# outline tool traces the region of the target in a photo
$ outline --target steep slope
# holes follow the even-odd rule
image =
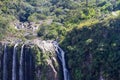
[[[34,41],[38,43],[28,43],[24,44],[24,47],[21,43],[17,45],[16,44],[0,43],[0,80],[2,80],[6,78],[8,80],[12,80],[14,78],[18,79],[22,78],[22,80],[59,80],[63,79],[62,76],[62,69],[59,61],[55,52],[55,50],[51,42],[52,41],[46,41],[36,40]],[[23,77],[20,76],[20,71],[22,71],[22,72]],[[7,70],[7,73],[3,72],[6,70]],[[6,48],[5,50],[5,46],[4,48],[5,44],[6,44]],[[21,62],[22,59],[22,64]],[[21,69],[22,67],[22,70]],[[5,76],[7,77],[4,77]]]
[[[8,75],[8,80],[12,80],[12,66],[13,46],[14,40],[18,42],[23,42],[28,41],[28,42],[24,49],[25,55],[26,68],[25,75],[26,79],[30,80],[30,71],[34,72],[31,79],[40,80],[63,80],[62,67],[59,63],[61,63],[56,56],[55,51],[51,52],[52,47],[44,41],[40,42],[35,41],[36,46],[29,44],[29,39],[32,43],[34,39],[41,38],[47,40],[51,39],[53,40],[57,40],[66,53],[65,56],[68,70],[70,74],[71,80],[120,80],[120,69],[119,71],[120,65],[120,22],[120,0],[1,0],[0,3],[0,79],[3,79],[3,59],[4,55],[3,53],[4,47],[1,43],[5,42],[9,42],[13,45],[7,45],[8,51],[7,57]],[[19,60],[17,61],[19,64],[20,58],[20,52],[22,44],[21,44],[17,48],[18,50],[17,55]],[[30,62],[34,65],[33,70],[29,70]],[[30,60],[32,54],[33,61]],[[42,43],[39,46],[38,43]],[[17,76],[19,74],[17,71]],[[9,60],[9,65],[8,63]]]
[[[85,26],[78,28],[80,27],[75,28],[68,32],[64,40],[61,44],[62,48],[66,51],[66,59],[68,63],[68,68],[69,68],[72,79],[73,80],[119,80],[120,78],[120,69],[119,71],[120,65],[119,67],[120,63],[120,26],[120,17],[117,16],[117,18],[110,18],[102,22],[87,26],[86,24]]]

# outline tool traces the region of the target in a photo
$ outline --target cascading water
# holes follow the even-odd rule
[[[29,80],[33,80],[33,75],[32,77],[33,71],[32,73],[33,65],[32,59],[33,61],[32,56],[31,54],[30,57],[29,64],[30,62],[29,67],[29,72],[30,70],[29,74],[29,78],[30,76]]]
[[[24,80],[23,69],[23,61],[24,49],[24,43],[21,48],[21,50],[20,61],[19,74],[19,80]]]
[[[30,55],[30,62],[29,60],[30,64],[29,71],[30,71],[29,76],[30,76],[30,80],[31,80],[32,74],[31,76],[32,71],[31,73],[32,66],[31,62],[32,64],[32,59]]]
[[[40,76],[40,78],[35,78],[36,74],[37,76],[37,70],[38,70],[40,70],[40,69],[36,63],[35,60],[36,62],[36,54],[32,54],[34,53],[33,50],[35,49],[31,49],[31,45],[26,45],[25,47],[24,43],[21,47],[21,50],[18,45],[19,44],[15,44],[14,47],[11,47],[11,45],[4,45],[4,54],[2,54],[3,58],[0,57],[1,58],[0,61],[2,61],[2,65],[0,65],[1,66],[0,69],[1,73],[0,71],[0,80],[37,80],[42,79],[41,72],[40,73],[38,76]],[[56,51],[59,58],[62,63],[64,75],[64,80],[69,80],[68,75],[68,74],[65,63],[64,55],[64,51],[59,47],[57,43],[53,46],[53,42],[52,44],[49,40],[48,44],[47,42],[42,45],[42,47],[44,47],[46,51],[50,51],[51,53],[54,52],[54,47],[56,47]],[[50,80],[51,77],[52,79],[53,80],[59,80],[57,72],[57,69],[56,71],[53,63],[52,65],[52,59],[56,56],[53,56],[51,60],[50,58],[51,61],[47,60],[50,66],[50,72],[48,69],[48,73],[46,72],[45,74],[50,74],[52,75],[46,76],[48,80]],[[54,61],[57,61],[55,58]],[[38,69],[36,70],[36,67]],[[52,72],[53,74],[51,74]]]
[[[16,54],[17,56],[16,52],[16,48],[18,45],[19,44],[15,44],[13,53],[13,57],[12,70],[12,80],[17,80],[17,79],[16,70],[17,72],[16,67]]]
[[[57,53],[58,58],[59,58],[62,63],[63,70],[64,80],[70,80],[68,71],[66,67],[65,58],[65,54],[63,50],[61,49],[56,41],[54,41],[53,44],[55,48],[55,50]]]
[[[4,52],[3,61],[3,80],[7,80],[7,45],[5,44],[4,48]]]

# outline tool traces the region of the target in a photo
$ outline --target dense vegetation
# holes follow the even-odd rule
[[[43,0],[1,0],[0,3],[0,21],[5,23],[4,28],[5,26],[10,27],[6,25],[10,23],[13,21],[19,20],[21,22],[38,22],[44,20],[52,19],[53,21],[52,25],[47,25],[50,26],[54,26],[47,29],[45,29],[50,31],[46,31],[44,35],[38,34],[38,36],[45,36],[46,34],[46,39],[48,36],[48,40],[50,38],[54,38],[57,36],[61,37],[62,39],[65,34],[63,33],[65,30],[66,27],[67,31],[71,29],[75,26],[89,19],[95,19],[99,20],[103,18],[112,11],[115,11],[120,9],[120,1],[118,0],[114,1],[110,0],[89,0],[91,1],[85,0],[47,0],[49,1]],[[39,32],[41,31],[44,26],[47,26],[45,22],[40,28],[41,29]],[[63,30],[63,32],[60,31],[59,32],[59,27],[62,31]],[[4,20],[5,18],[7,21],[6,23]],[[54,30],[52,34],[51,31],[51,30]],[[13,29],[12,27],[12,32],[13,31],[14,31]],[[11,30],[7,29],[10,31],[11,31]],[[9,25],[12,26],[14,25]],[[1,35],[3,34],[2,32]],[[2,29],[4,29],[3,27]],[[56,35],[53,35],[54,34]]]
[[[119,44],[120,38],[120,19],[116,19],[114,20],[109,20],[108,22],[104,22],[96,24],[93,26],[87,26],[81,29],[75,28],[69,32],[67,34],[65,39],[62,44],[64,50],[66,51],[67,55],[68,67],[70,71],[72,79],[73,80],[99,80],[101,76],[102,77],[106,80],[119,80],[120,78],[120,74],[119,70],[120,66],[120,42]]]
[[[120,69],[119,71],[120,65],[120,22],[120,0],[1,0],[0,3],[0,39],[2,39],[7,33],[16,33],[13,28],[12,25],[8,25],[13,21],[19,20],[21,22],[34,22],[38,23],[40,21],[49,20],[47,19],[52,19],[52,23],[50,24],[45,23],[40,26],[39,27],[37,38],[38,37],[45,39],[52,39],[57,40],[60,42],[61,46],[65,51],[68,64],[67,65],[70,71],[71,76],[72,80],[97,80],[101,78],[99,77],[102,77],[106,80],[120,80]]]

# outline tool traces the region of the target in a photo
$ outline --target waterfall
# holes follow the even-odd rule
[[[7,80],[7,45],[5,44],[4,48],[4,52],[3,61],[3,80]]]
[[[32,68],[33,70],[32,62],[33,58],[32,60],[32,53],[30,56],[29,64],[30,62],[29,67],[30,65],[29,69],[30,73],[29,71],[29,80],[33,80],[33,78],[32,73],[33,75]]]
[[[24,75],[23,70],[23,61],[24,49],[24,43],[21,48],[21,50],[20,61],[19,74],[19,80],[24,80],[24,76],[23,73]]]
[[[54,41],[53,44],[55,48],[55,50],[57,53],[58,58],[59,58],[62,63],[63,70],[64,80],[71,80],[69,78],[69,74],[67,68],[66,69],[65,56],[65,52],[61,49],[56,41]]]
[[[32,53],[34,53],[33,51],[35,50],[31,49],[31,45],[28,44],[28,46],[25,44],[21,45],[23,46],[18,45],[22,43],[16,43],[15,45],[11,47],[11,45],[6,45],[5,43],[4,47],[4,51],[2,55],[1,54],[1,51],[0,53],[0,57],[2,62],[2,64],[0,70],[1,71],[0,74],[0,80],[36,80],[35,75],[36,77],[36,67],[39,73],[39,70],[40,72],[40,74],[37,76],[40,76],[40,79],[42,79],[41,73],[42,75],[41,71],[40,71],[43,68],[38,68],[40,67],[36,64],[35,60],[36,62],[36,57],[37,55]],[[53,42],[55,43],[49,42],[47,42],[42,45],[45,49],[45,51],[51,51],[49,52],[54,53],[55,50],[54,50],[56,47],[56,54],[59,58],[62,64],[64,79],[65,80],[69,80],[68,75],[68,71],[66,67],[65,58],[64,59],[65,54],[63,50],[59,47],[57,43]],[[48,68],[48,72],[47,74],[47,70],[45,74],[45,75],[48,74],[51,74],[51,75],[50,76],[46,76],[48,78],[46,79],[51,78],[57,80],[58,80],[58,76],[57,71],[54,66],[54,62],[56,59],[53,61],[53,59],[51,59],[56,57],[54,55],[50,60],[50,61],[45,60],[48,62],[50,62],[50,65],[48,67],[50,66],[49,70]],[[40,54],[39,54],[40,56],[42,55]],[[1,55],[2,57],[3,55],[3,57],[2,59]],[[51,73],[53,73],[52,75]],[[19,48],[20,47],[22,48]]]
[[[16,70],[17,72],[16,67],[16,54],[17,56],[16,52],[16,48],[18,45],[19,44],[15,44],[13,52],[13,56],[12,69],[12,80],[17,80],[17,79]]]

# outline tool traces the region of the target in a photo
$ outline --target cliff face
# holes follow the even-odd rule
[[[37,69],[36,72],[37,73],[36,76],[38,80],[60,80],[60,73],[61,73],[60,69],[60,65],[57,58],[57,55],[56,55],[54,47],[51,41],[41,41],[35,40],[34,43],[39,47],[34,51],[37,51],[38,55],[37,53],[37,65],[38,65],[36,69]]]
[[[23,79],[28,80],[60,80],[61,75],[60,72],[61,74],[60,68],[61,68],[56,54],[53,46],[51,42],[49,41],[38,41],[37,43],[33,44],[25,44],[23,51],[24,55],[23,53],[23,64],[22,62],[23,67],[23,71],[24,77]],[[7,57],[6,62],[5,64],[7,65],[7,69],[8,73],[6,73],[7,79],[8,80],[12,80],[12,74],[13,58],[13,54],[14,44],[8,44],[7,47]],[[16,48],[16,55],[17,53],[16,60],[16,70],[17,80],[19,80],[20,64],[21,51],[22,47],[21,49],[22,44],[19,44]],[[1,42],[0,47],[0,80],[3,80],[3,66],[4,68],[3,62],[4,50],[4,46]]]
[[[65,39],[61,45],[62,45],[62,49],[63,48],[65,52],[66,50],[66,55],[68,66],[68,68],[70,72],[72,80],[120,80],[120,69],[119,71],[120,65],[120,23],[120,19],[110,19],[110,20],[93,25],[89,26],[83,26],[85,27],[78,29],[80,28],[75,28],[69,32],[67,34],[65,38]]]
[[[2,60],[1,62],[3,51],[3,47],[1,43],[0,44],[0,80],[1,80],[2,74]]]

